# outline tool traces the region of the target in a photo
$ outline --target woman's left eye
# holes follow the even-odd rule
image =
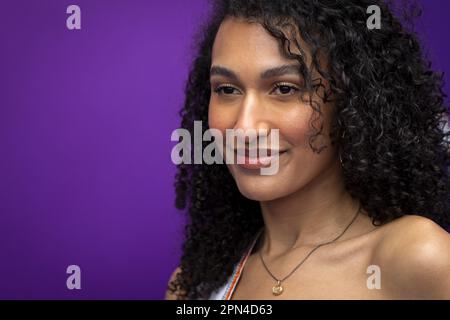
[[[276,94],[285,95],[292,95],[298,92],[299,90],[297,87],[291,84],[277,84],[273,90],[272,92],[275,92]]]

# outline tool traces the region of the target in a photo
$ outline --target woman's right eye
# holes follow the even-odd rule
[[[218,86],[218,87],[214,89],[214,92],[220,95],[228,95],[239,94],[239,90],[236,88],[232,86],[228,85],[221,85],[223,86]]]

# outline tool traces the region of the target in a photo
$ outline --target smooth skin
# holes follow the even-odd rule
[[[237,299],[450,299],[450,235],[431,220],[414,214],[402,217],[380,226],[374,226],[365,212],[361,212],[348,230],[338,241],[320,248],[311,255],[301,267],[283,282],[285,292],[278,297],[271,294],[275,282],[264,268],[259,257],[260,251],[271,272],[279,278],[286,277],[317,244],[333,240],[350,223],[359,205],[359,201],[351,197],[345,189],[342,171],[337,149],[331,145],[329,135],[334,106],[330,103],[324,104],[318,96],[314,97],[323,111],[323,135],[315,144],[328,146],[318,155],[308,146],[309,122],[313,112],[310,106],[299,99],[299,89],[303,85],[300,75],[286,67],[298,63],[282,56],[277,42],[260,24],[229,17],[223,21],[216,37],[212,53],[211,94],[209,109],[209,125],[225,133],[225,129],[279,129],[280,149],[287,151],[280,156],[278,173],[271,176],[263,176],[234,164],[227,165],[240,191],[244,196],[260,202],[266,231],[248,260],[232,298]],[[367,273],[369,266],[379,266],[382,288],[368,288],[367,282],[371,274]],[[175,295],[168,293],[166,299],[175,299]],[[172,274],[171,282],[179,269]],[[301,45],[307,46],[298,38]]]

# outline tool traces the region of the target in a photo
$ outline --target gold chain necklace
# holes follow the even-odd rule
[[[332,240],[318,245],[311,250],[306,256],[288,275],[281,279],[274,276],[265,263],[261,253],[262,250],[259,250],[259,255],[262,263],[264,267],[269,274],[276,282],[272,289],[273,295],[277,296],[281,295],[284,291],[284,286],[283,288],[282,283],[296,271],[309,257],[315,251],[319,248],[326,245],[330,244],[336,241],[343,236],[345,232],[346,232],[356,219],[359,213],[361,208],[361,204],[360,204],[356,213],[351,221],[347,226],[336,238]]]

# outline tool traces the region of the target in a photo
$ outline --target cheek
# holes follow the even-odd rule
[[[209,128],[213,129],[211,128],[217,129],[225,133],[225,130],[228,129],[233,128],[234,121],[234,116],[229,110],[225,110],[222,108],[218,108],[216,107],[212,104],[210,104],[208,111],[208,120]]]
[[[281,139],[286,140],[290,145],[295,146],[307,146],[307,138],[310,131],[310,119],[311,113],[305,108],[309,107],[305,107],[303,108],[299,108],[292,110],[276,120],[275,126],[279,128],[280,132]]]
[[[319,148],[324,145],[329,145],[331,141],[329,135],[331,126],[332,110],[332,106],[327,104],[321,105],[319,103],[321,114],[313,110],[311,106],[305,104],[298,108],[292,109],[280,118],[278,119],[277,123],[280,127],[280,132],[283,138],[288,141],[292,145],[310,149],[309,138],[316,133],[322,128],[320,135],[315,135],[313,144]]]

